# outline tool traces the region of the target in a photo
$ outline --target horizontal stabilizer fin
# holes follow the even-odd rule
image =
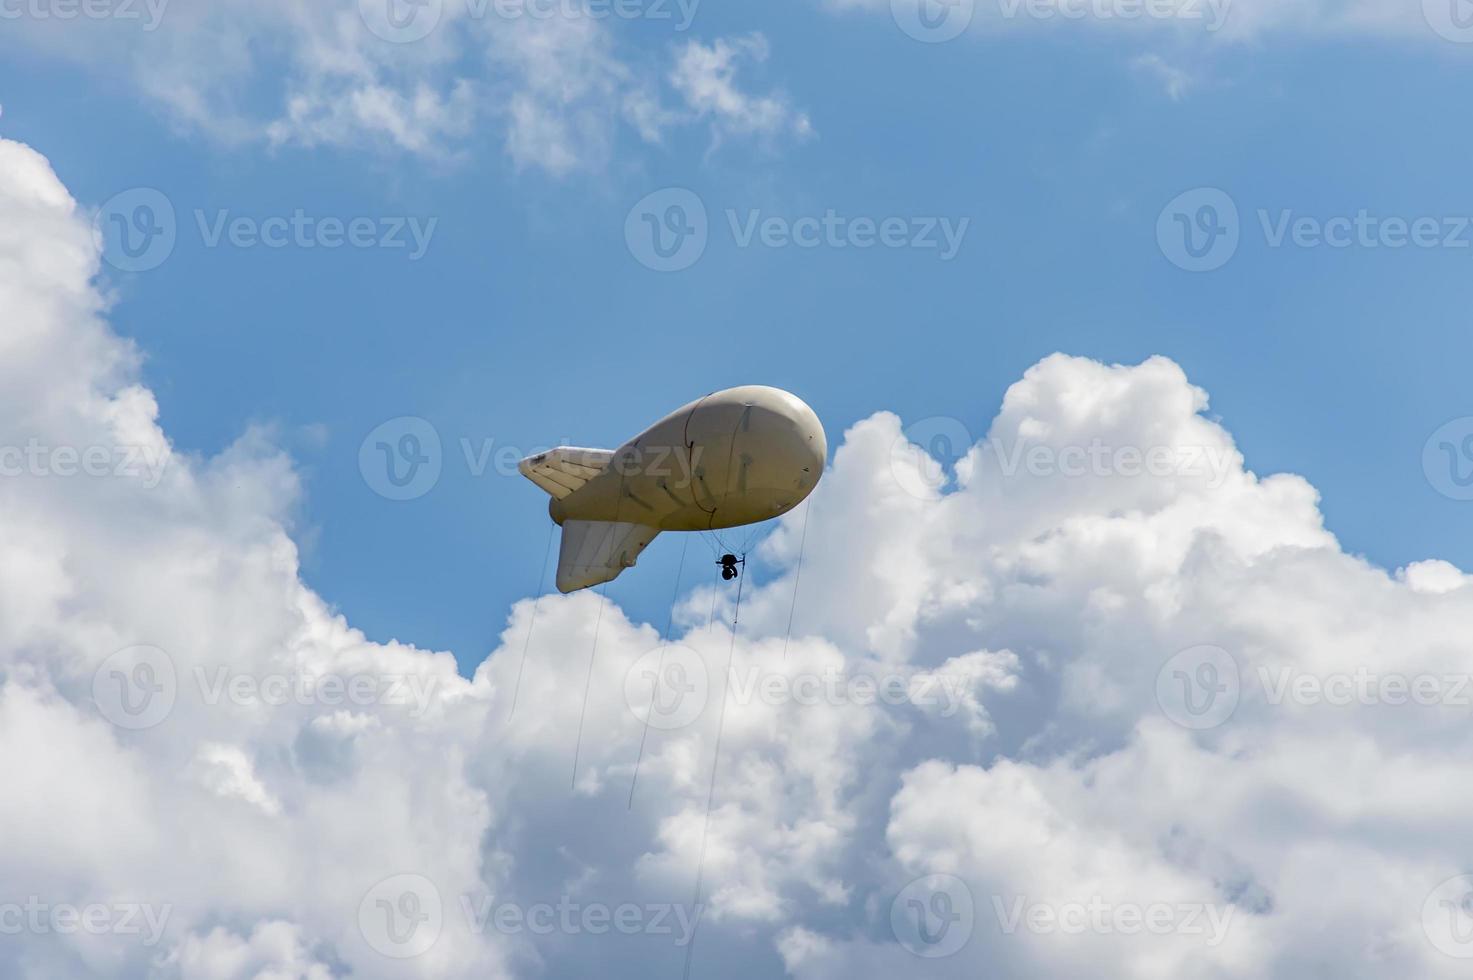
[[[609,450],[569,447],[559,447],[519,461],[519,471],[555,498],[561,500],[577,490],[608,467],[615,454]]]
[[[615,579],[625,568],[634,566],[640,553],[660,532],[651,526],[622,522],[567,520],[563,524],[556,584],[560,592],[569,593]]]

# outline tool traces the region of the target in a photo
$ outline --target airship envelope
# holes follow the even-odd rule
[[[699,532],[738,527],[774,518],[794,508],[810,494],[823,474],[827,450],[825,433],[814,411],[797,396],[773,387],[744,386],[713,393],[679,408],[615,450],[561,447],[521,460],[520,472],[551,495],[550,516],[562,529],[556,584],[560,592],[569,593],[612,580],[635,563],[640,553],[662,531]]]

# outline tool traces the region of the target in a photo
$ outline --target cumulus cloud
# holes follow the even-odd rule
[[[1303,478],[1253,473],[1197,387],[1163,357],[1126,367],[1054,355],[1011,387],[988,431],[944,474],[918,424],[881,412],[847,431],[809,512],[789,515],[753,558],[764,570],[732,638],[728,591],[709,629],[710,586],[685,596],[673,645],[591,592],[516,606],[496,647],[468,679],[448,653],[370,642],[301,582],[287,518],[300,492],[290,461],[257,432],[212,459],[174,452],[137,374],[138,353],[109,329],[90,221],[35,150],[0,140],[0,464],[0,829],[0,973],[20,977],[461,977],[677,974],[695,934],[694,975],[1231,977],[1464,976],[1471,904],[1458,883],[1470,845],[1467,707],[1473,596],[1458,568],[1430,561],[1391,574],[1341,550]],[[138,447],[167,461],[158,481],[64,474],[65,457]],[[803,520],[809,521],[793,634],[787,639]]]
[[[689,92],[664,81],[670,71],[666,46],[645,53],[620,40],[626,31],[606,7],[572,0],[335,0],[305,4],[287,0],[154,0],[150,3],[89,5],[108,15],[58,17],[48,4],[31,5],[41,14],[7,17],[3,44],[69,58],[90,71],[129,82],[182,128],[233,144],[372,147],[434,158],[454,158],[466,152],[481,123],[500,134],[513,165],[558,175],[603,168],[622,138],[658,144],[673,127],[708,121],[717,135],[774,135],[779,122],[801,135],[807,121],[780,98],[743,92],[735,86],[729,63],[735,52],[767,51],[761,39],[715,40],[708,49],[689,41],[685,47],[725,53],[726,65],[711,65],[726,101],[719,107],[688,107]],[[682,33],[691,27],[696,5],[675,1],[634,11],[658,26]],[[691,75],[679,55],[677,77]]]

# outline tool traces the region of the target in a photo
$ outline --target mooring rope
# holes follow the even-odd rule
[[[729,699],[730,675],[738,627],[745,573],[739,581],[724,681],[721,708],[719,714],[711,774],[705,811],[693,902],[691,911],[692,915],[698,915],[703,884],[704,864],[708,839],[710,818],[714,799],[727,704]],[[685,980],[689,980],[695,943],[694,931],[687,946],[684,973]]]
[[[511,721],[516,709],[521,684],[529,647],[537,616],[538,609],[545,590],[545,582],[551,554],[553,537],[557,527],[557,523],[550,523],[547,542],[544,548],[544,561],[536,584],[534,601],[527,633],[525,637],[511,704],[507,718],[507,724]]]
[[[599,591],[599,609],[597,614],[581,712],[577,732],[572,773],[571,788],[576,790],[576,778],[581,752],[581,739],[591,687],[591,683],[604,608],[607,603],[606,595],[607,583],[603,583]]]
[[[806,546],[806,536],[809,518],[812,507],[812,495],[805,504],[804,515],[800,540],[800,546],[795,571],[795,577],[789,617],[783,648],[783,658],[786,659],[793,624],[804,553]]]
[[[573,762],[571,788],[576,791],[576,778],[581,752],[581,738],[587,711],[602,619],[607,600],[608,580],[600,588],[599,610],[597,615],[585,687],[575,745],[575,756]],[[626,491],[627,475],[624,461],[616,459],[615,463],[620,466],[620,476],[618,494],[615,507],[613,525],[617,527],[621,514]]]
[[[632,777],[627,809],[631,809],[643,756],[650,727],[650,718],[653,713],[659,686],[664,676],[665,658],[673,627],[673,618],[679,595],[679,591],[689,542],[689,534],[682,537],[683,543],[667,625],[660,647],[660,655],[656,673],[653,681],[649,708],[645,717],[640,745]]]
[[[719,586],[713,585],[712,590],[712,597],[710,610],[708,616],[708,622],[707,633],[711,631],[714,625],[714,614],[719,592]]]

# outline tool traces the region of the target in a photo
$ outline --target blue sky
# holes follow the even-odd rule
[[[545,19],[513,14],[522,0],[0,0],[0,774],[0,974],[33,978],[676,976],[686,949],[647,922],[620,937],[574,922],[542,933],[498,927],[468,913],[566,906],[704,913],[692,976],[886,977],[1464,978],[1473,955],[1471,575],[1473,220],[1470,0],[703,0],[685,31],[644,0],[564,4]],[[551,532],[545,493],[513,471],[516,459],[559,443],[611,448],[703,392],[754,382],[796,391],[826,424],[831,460],[816,494],[751,553],[738,630],[704,629],[716,570],[704,543],[665,534],[607,590],[531,602]],[[77,472],[80,450],[167,464]],[[1104,471],[1062,472],[1065,461],[1096,446],[1118,451]],[[930,464],[976,442],[944,488],[926,485]],[[1120,914],[1080,930],[1050,928],[1102,903]],[[1124,449],[1184,464],[1130,475]],[[121,925],[140,905],[159,922],[149,937]],[[102,908],[103,935],[58,928]],[[810,513],[795,615],[796,530]],[[673,592],[680,598],[673,642],[659,642]],[[1165,908],[1169,929],[1137,928]]]
[[[1421,469],[1423,443],[1442,422],[1469,414],[1473,232],[1461,249],[1270,248],[1256,214],[1473,216],[1468,127],[1452,124],[1473,93],[1467,50],[1419,26],[1357,33],[1296,27],[1206,39],[1198,31],[1045,24],[921,44],[900,31],[886,10],[836,10],[809,3],[705,4],[685,34],[655,21],[610,24],[630,70],[657,74],[681,45],[761,32],[769,55],[741,64],[740,83],[780,98],[812,128],[745,137],[702,126],[673,128],[654,146],[621,127],[597,161],[561,174],[514,160],[497,125],[475,126],[426,155],[369,140],[271,145],[204,134],[109,67],[106,54],[68,58],[10,47],[0,67],[4,135],[41,147],[79,200],[94,207],[129,187],[159,188],[178,211],[179,243],[162,266],[137,274],[108,269],[116,328],[140,344],[164,425],[181,448],[212,455],[254,424],[271,426],[299,463],[307,489],[296,524],[306,580],[372,637],[454,652],[467,672],[490,650],[513,601],[533,592],[547,531],[544,494],[516,475],[472,474],[461,443],[529,451],[559,442],[611,447],[675,406],[716,387],[755,382],[790,388],[816,407],[835,445],[847,426],[885,408],[907,420],[952,416],[981,438],[1009,385],[1054,350],[1126,363],[1165,353],[1204,388],[1256,472],[1298,471],[1322,492],[1327,523],[1346,548],[1391,568],[1432,556],[1473,564],[1465,504],[1436,493]],[[194,211],[262,219],[299,210],[313,216],[435,219],[423,258],[403,250],[206,247]],[[959,252],[947,262],[937,250],[737,247],[726,211],[745,215],[968,220]],[[625,245],[625,221],[634,202],[667,186],[693,189],[710,212],[710,243],[694,267],[666,274],[644,268]],[[443,474],[430,493],[406,502],[376,496],[358,469],[360,443],[380,423],[403,415],[428,419],[443,439]],[[1197,187],[1223,188],[1241,210],[1242,243],[1224,268],[1187,273],[1164,257],[1155,229],[1168,200]],[[680,543],[668,534],[609,593],[647,621],[663,622]],[[265,119],[280,110],[270,48],[232,104]],[[1172,92],[1145,56],[1182,73],[1184,91]]]

